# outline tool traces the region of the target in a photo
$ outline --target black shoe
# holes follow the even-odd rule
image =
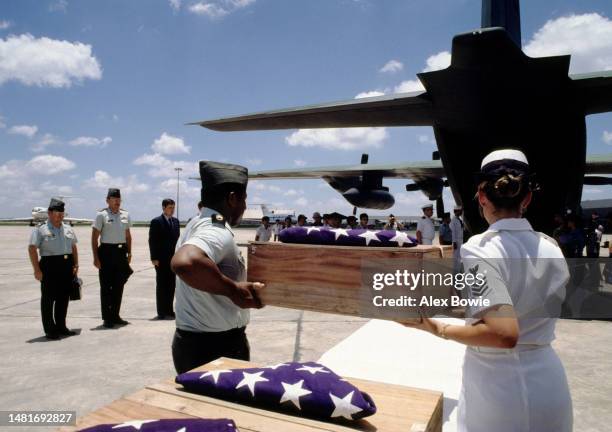
[[[130,324],[128,321],[121,319],[123,318],[118,318],[116,319],[115,319],[114,323],[118,325],[124,326]]]
[[[49,333],[45,334],[45,337],[50,340],[59,340],[60,338],[60,336],[56,333]]]
[[[109,321],[104,321],[103,323],[103,327],[112,329],[113,327],[114,329],[114,323]]]
[[[175,315],[173,314],[171,315],[167,315],[163,318],[166,320],[173,320],[175,319]]]
[[[64,336],[73,336],[77,334],[76,332],[68,329],[69,328],[63,328],[65,329],[60,329],[58,332],[59,335]]]
[[[166,317],[162,315],[158,315],[153,319],[158,320],[164,320],[165,318]]]

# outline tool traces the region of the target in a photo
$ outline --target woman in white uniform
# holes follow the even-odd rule
[[[489,154],[482,162],[477,195],[481,213],[490,225],[488,231],[472,237],[461,247],[461,256],[466,272],[485,275],[485,284],[465,288],[463,297],[487,299],[490,303],[468,308],[465,326],[450,325],[424,317],[421,323],[404,325],[420,328],[440,337],[453,340],[467,345],[463,368],[462,388],[458,409],[458,430],[468,432],[560,432],[571,431],[573,422],[572,405],[564,368],[550,344],[553,340],[556,321],[553,317],[559,311],[569,274],[561,251],[554,240],[544,234],[534,231],[528,221],[522,217],[531,201],[533,187],[527,159],[522,152],[515,150],[498,150]]]

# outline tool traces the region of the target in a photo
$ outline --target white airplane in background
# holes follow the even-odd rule
[[[37,206],[32,209],[30,217],[18,218],[4,218],[0,219],[0,222],[29,222],[29,225],[32,226],[46,222],[48,218],[48,207]],[[86,219],[72,218],[68,217],[67,211],[63,220],[71,225],[74,223],[91,223],[94,221],[91,219]],[[62,196],[58,196],[54,198],[57,198],[63,200],[66,198],[72,198],[70,197]]]

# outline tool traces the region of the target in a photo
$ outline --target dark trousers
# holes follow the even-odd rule
[[[211,332],[195,333],[177,329],[174,336],[172,344],[172,352],[173,360],[176,371],[180,374],[212,361],[220,357],[225,357],[249,361],[250,359],[250,348],[245,331],[246,327],[242,327],[222,332]]]
[[[160,261],[159,266],[155,267],[156,275],[156,295],[157,315],[161,317],[174,315],[173,306],[176,282],[176,275],[171,271],[170,261]]]
[[[43,274],[43,278],[41,282],[41,315],[43,327],[45,334],[52,334],[66,329],[66,318],[69,300],[69,295],[73,277],[73,256],[70,254],[68,255],[46,256],[41,258],[39,265]]]
[[[112,244],[102,243],[98,250],[101,267],[99,271],[101,312],[103,321],[111,323],[118,321],[120,318],[120,310],[124,286],[128,276],[127,270],[129,267],[127,259],[127,249],[125,244],[118,245]]]

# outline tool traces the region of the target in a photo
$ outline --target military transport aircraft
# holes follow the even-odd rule
[[[31,209],[31,217],[17,218],[6,218],[0,219],[0,222],[28,222],[30,226],[34,226],[46,222],[48,218],[48,207],[37,206]],[[91,223],[94,221],[91,219],[86,219],[72,218],[68,217],[68,213],[65,213],[64,221],[72,225],[74,223]],[[64,196],[58,196],[57,198],[61,200],[67,198],[71,198]]]
[[[482,28],[453,37],[451,64],[447,69],[417,74],[426,91],[390,95],[273,111],[192,123],[214,130],[223,131],[381,126],[433,126],[440,162],[431,162],[431,166],[412,167],[408,164],[393,164],[377,166],[332,167],[319,173],[352,204],[372,208],[388,208],[393,199],[382,184],[383,177],[413,177],[418,188],[440,190],[445,181],[440,176],[445,175],[456,202],[464,206],[466,223],[472,232],[480,232],[486,228],[473,198],[475,189],[473,174],[479,170],[481,158],[495,149],[507,147],[517,148],[525,152],[537,176],[541,190],[526,214],[536,230],[552,232],[554,213],[569,209],[578,212],[586,174],[612,174],[612,158],[606,156],[594,159],[590,167],[586,155],[586,133],[585,116],[612,111],[612,70],[569,76],[570,55],[532,58],[522,52],[519,0],[482,0]],[[586,181],[610,184],[611,178],[598,177]],[[314,170],[295,171],[294,179],[304,172],[314,175]]]

